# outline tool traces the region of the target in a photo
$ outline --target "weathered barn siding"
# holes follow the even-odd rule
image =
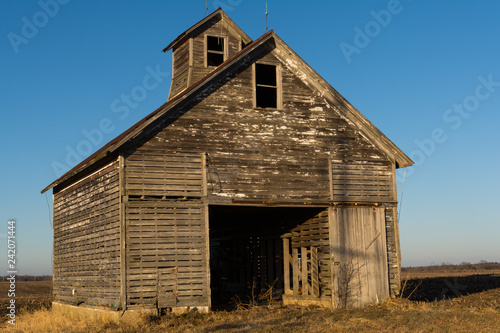
[[[172,55],[173,66],[173,70],[171,86],[169,94],[169,98],[171,98],[189,86],[189,74],[191,69],[190,62],[190,40],[186,40],[183,44],[174,49]]]
[[[178,154],[174,152],[158,150],[141,150],[136,152],[132,151],[131,155],[127,156],[125,160],[125,195],[141,196],[196,197],[200,198],[204,195],[203,191],[204,187],[204,155],[200,153],[194,153],[188,154],[184,153]]]
[[[338,160],[348,157],[362,167],[366,164],[379,165],[384,175],[393,172],[388,168],[389,160],[321,97],[309,88],[283,64],[281,64],[283,109],[259,109],[253,107],[252,66],[241,69],[228,81],[208,96],[203,96],[191,107],[190,111],[150,138],[139,147],[137,151],[153,149],[207,152],[208,189],[210,203],[227,198],[253,200],[313,200],[326,201],[331,199],[330,190],[329,162],[331,158]],[[266,54],[261,59],[268,62],[281,63],[271,54]]]
[[[393,180],[393,165],[388,160],[376,161],[368,161],[353,160],[351,156],[347,156],[341,160],[332,160],[331,165],[331,172],[332,200],[338,202],[346,201],[355,202],[392,202],[396,201],[396,195]]]
[[[227,49],[226,51],[225,60],[237,53],[241,48],[241,36],[236,35],[235,31],[230,31],[229,28],[228,23],[223,20],[216,21],[218,22],[213,22],[208,26],[203,29],[203,31],[194,32],[192,40],[193,42],[193,52],[192,50],[193,60],[192,83],[196,82],[214,69],[214,67],[206,67],[205,40],[205,36],[225,37]]]
[[[127,244],[127,307],[131,309],[146,307],[153,308],[180,307],[209,306],[209,283],[207,277],[207,245],[205,215],[205,205],[199,201],[191,200],[185,201],[163,200],[134,200],[127,203]]]
[[[340,306],[358,307],[379,302],[389,297],[388,267],[387,258],[385,212],[385,207],[330,207],[331,247],[337,265],[334,266],[338,289],[336,300]]]
[[[83,303],[87,305],[116,306],[120,304],[120,237],[118,161],[113,161],[92,174],[64,188],[54,189],[54,222],[53,289],[55,301],[76,304]]]
[[[164,151],[150,150],[137,152],[129,152],[124,159],[125,188],[126,244],[126,273],[127,309],[152,308],[210,306],[208,254],[208,230],[206,206],[202,199],[204,192],[204,155],[200,154],[173,153]]]
[[[243,37],[239,35],[235,29],[232,29],[227,21],[214,18],[206,24],[203,30],[196,30],[190,33],[191,37],[173,48],[173,73],[171,89],[168,98],[172,98],[184,89],[196,82],[212,71],[215,67],[206,65],[206,36],[221,37],[225,39],[225,59],[229,58],[241,50]]]

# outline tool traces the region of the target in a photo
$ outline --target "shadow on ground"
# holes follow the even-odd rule
[[[404,288],[403,297],[415,301],[431,301],[455,298],[464,295],[473,294],[492,289],[500,288],[500,275],[496,274],[483,274],[479,275],[475,275],[456,277],[438,277],[414,279],[409,279],[404,287],[405,281],[401,282]]]

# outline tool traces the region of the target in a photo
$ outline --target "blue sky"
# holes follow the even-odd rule
[[[500,261],[500,218],[497,212],[500,183],[498,172],[500,145],[500,26],[498,1],[426,1],[422,0],[378,1],[275,1],[268,1],[270,27],[325,79],[417,163],[406,171],[400,225],[403,265],[414,266],[445,262]],[[0,248],[0,275],[5,274],[7,220],[14,217],[17,221],[17,260],[20,274],[51,274],[52,235],[50,218],[51,192],[42,196],[39,191],[57,178],[64,167],[71,167],[166,101],[171,77],[171,55],[160,52],[173,39],[205,15],[205,1],[118,1],[43,0],[38,1],[2,1],[0,13],[0,83],[1,137]],[[233,0],[208,0],[210,12],[220,6],[254,40],[265,32],[265,1]],[[123,101],[152,72],[157,74],[151,88],[128,104]],[[117,106],[127,105],[128,114],[114,112]],[[401,196],[402,181],[398,185]]]

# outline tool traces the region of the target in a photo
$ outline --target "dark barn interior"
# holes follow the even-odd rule
[[[272,286],[276,295],[282,296],[284,286],[283,259],[283,241],[281,236],[288,233],[293,229],[321,212],[325,208],[295,207],[260,207],[238,206],[209,206],[210,259],[212,302],[213,309],[230,306],[236,296],[245,301],[252,297],[252,293],[256,296],[267,290]]]

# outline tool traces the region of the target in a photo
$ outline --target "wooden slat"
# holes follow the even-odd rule
[[[290,253],[290,239],[288,238],[283,238],[283,252],[284,258],[283,256],[284,274],[284,294],[287,295],[291,292],[290,281],[290,264],[294,264],[291,262]]]
[[[310,254],[311,252],[311,258],[310,263],[311,267],[310,271],[311,281],[311,289],[310,294],[316,297],[320,297],[320,293],[319,272],[319,262],[318,251],[317,247],[311,247]]]
[[[293,277],[293,294],[295,295],[299,295],[299,278],[301,275],[301,270],[299,264],[298,257],[299,249],[297,248],[292,248],[292,257]]]

